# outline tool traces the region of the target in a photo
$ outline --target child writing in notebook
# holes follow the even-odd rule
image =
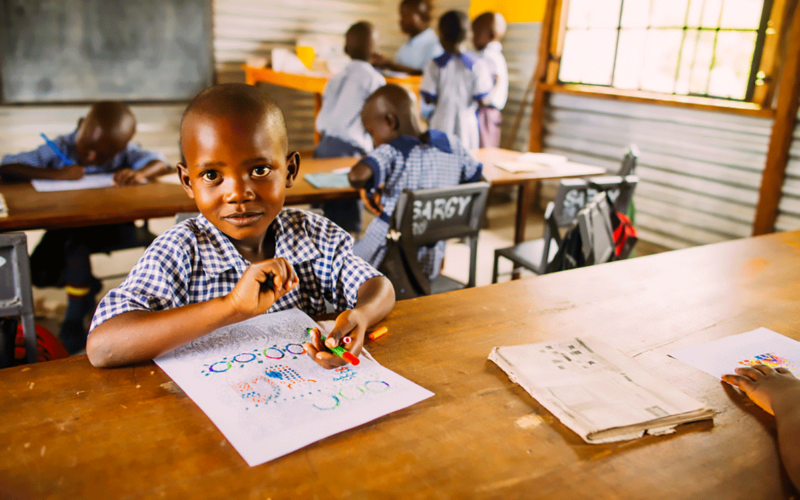
[[[377,34],[372,25],[362,21],[351,26],[347,31],[345,51],[352,60],[344,69],[329,80],[324,91],[321,109],[316,120],[316,127],[322,136],[314,152],[314,157],[322,158],[362,156],[372,150],[371,139],[364,129],[360,117],[364,103],[371,94],[385,83],[385,78],[367,61],[375,49]],[[347,231],[357,234],[361,231],[361,218],[362,204],[356,200],[333,200],[322,204],[324,215]]]
[[[74,180],[93,173],[113,173],[115,183],[121,186],[137,184],[169,172],[164,156],[159,153],[144,150],[131,141],[136,129],[136,119],[126,104],[115,101],[104,101],[93,104],[85,118],[80,119],[74,132],[54,138],[51,145],[45,144],[33,151],[4,156],[0,165],[0,177],[5,181],[40,179]],[[112,225],[52,230],[47,231],[31,256],[32,283],[38,287],[67,287],[68,302],[59,337],[69,353],[74,354],[84,349],[86,341],[84,318],[95,310],[95,297],[102,285],[91,273],[90,255],[111,248],[125,247],[136,243],[136,229],[133,223]]]
[[[479,148],[479,130],[477,117],[478,103],[488,95],[492,89],[492,82],[485,62],[472,57],[465,52],[465,42],[469,29],[469,19],[465,13],[453,10],[442,15],[439,21],[439,36],[445,53],[429,62],[425,69],[420,87],[420,93],[427,102],[435,104],[429,123],[431,128],[457,136],[468,151]]]
[[[355,165],[348,174],[351,185],[361,190],[361,196],[370,211],[377,216],[369,225],[362,239],[355,244],[354,253],[376,267],[381,264],[387,248],[386,237],[389,230],[389,222],[401,193],[405,189],[428,189],[454,186],[463,183],[480,181],[483,166],[467,152],[456,137],[432,129],[423,134],[416,116],[414,96],[400,86],[389,84],[377,90],[366,102],[361,116],[365,128],[372,138],[375,150]],[[426,274],[431,278],[437,277],[444,256],[445,242],[441,241],[431,248],[421,247],[417,256]]]
[[[154,241],[119,288],[110,291],[97,307],[88,339],[87,354],[91,363],[102,368],[147,361],[223,326],[267,313],[296,307],[311,315],[325,314],[325,299],[334,304],[339,313],[325,346],[337,347],[345,335],[353,340],[344,347],[356,356],[360,353],[366,328],[383,318],[394,305],[394,292],[388,280],[352,252],[352,237],[327,219],[298,209],[283,209],[286,189],[294,184],[300,164],[299,154],[288,150],[286,127],[279,106],[257,87],[241,84],[226,84],[209,88],[194,98],[185,111],[181,123],[179,177],[188,196],[195,200],[201,215],[176,225]],[[317,334],[304,347],[313,360],[327,369],[342,365],[345,361],[324,349]]]
[[[790,478],[796,487],[800,487],[800,382],[788,369],[780,367],[776,369],[763,365],[735,368],[735,374],[727,374],[722,376],[723,381],[736,386],[749,396],[751,400],[764,410],[774,416],[777,423],[778,443],[783,464]]]
[[[479,102],[478,115],[480,148],[499,147],[502,116],[501,112],[507,101],[509,84],[507,64],[502,53],[502,46],[500,40],[505,35],[506,23],[501,13],[487,12],[476,17],[472,24],[473,44],[477,52],[477,56],[486,63],[493,86],[489,94]]]

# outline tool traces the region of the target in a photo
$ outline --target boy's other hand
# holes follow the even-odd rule
[[[290,263],[283,258],[279,257],[252,264],[245,271],[242,277],[231,292],[226,296],[234,309],[244,320],[266,312],[276,301],[299,285],[299,280]],[[267,285],[272,274],[272,289]]]
[[[360,189],[359,192],[360,197],[364,204],[367,209],[374,215],[379,217],[382,213],[384,208],[381,202],[381,194],[380,190],[376,190],[374,194],[370,197],[365,189]]]
[[[369,61],[372,65],[378,68],[382,68],[387,67],[391,60],[379,53],[373,53],[370,58]]]
[[[770,414],[774,415],[773,405],[778,399],[787,398],[800,398],[800,381],[788,370],[781,367],[774,369],[768,366],[759,364],[747,367],[740,367],[735,369],[736,375],[728,374],[722,376],[722,380],[741,389],[753,402]]]
[[[366,330],[369,325],[366,317],[357,310],[345,310],[336,319],[334,325],[323,346],[318,333],[314,332],[310,341],[304,344],[304,348],[309,355],[317,364],[326,369],[331,369],[349,364],[346,360],[332,353],[328,349],[341,345],[354,356],[359,357],[363,346]],[[349,336],[350,341],[345,343],[342,339]]]
[[[84,177],[85,171],[83,166],[77,165],[71,165],[54,171],[55,173],[54,180],[76,180],[80,179]]]
[[[123,186],[141,184],[146,180],[142,174],[138,171],[133,170],[129,168],[124,168],[115,172],[113,179],[115,184],[119,186]]]

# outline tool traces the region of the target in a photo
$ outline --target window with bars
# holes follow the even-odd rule
[[[560,82],[585,84],[669,94],[721,98],[743,101],[751,100],[755,86],[763,84],[763,76],[758,73],[760,55],[766,31],[771,0],[568,0],[565,31],[558,78]]]

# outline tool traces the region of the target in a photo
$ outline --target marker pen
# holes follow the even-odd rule
[[[341,346],[337,346],[333,348],[328,347],[325,343],[326,338],[321,332],[318,328],[307,328],[307,332],[310,336],[315,331],[319,333],[321,342],[325,348],[330,350],[331,352],[349,362],[355,366],[360,364],[360,360],[345,349]]]
[[[64,152],[60,150],[58,146],[45,135],[44,133],[40,133],[40,136],[44,139],[46,143],[60,159],[61,159],[65,166],[69,166],[74,165],[74,161],[68,158]]]

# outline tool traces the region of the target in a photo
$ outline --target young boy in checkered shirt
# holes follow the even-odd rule
[[[122,284],[108,293],[96,310],[87,344],[87,354],[93,365],[103,367],[124,365],[151,359],[221,327],[267,313],[296,307],[313,316],[325,312],[324,298],[334,304],[339,314],[325,346],[337,347],[345,335],[353,340],[344,347],[359,356],[367,327],[381,320],[394,306],[394,294],[391,283],[366,262],[352,254],[353,239],[339,227],[320,216],[294,209],[283,209],[285,190],[293,185],[299,171],[299,154],[289,151],[285,124],[280,109],[261,89],[241,83],[213,86],[197,96],[188,106],[181,121],[181,150],[184,161],[178,164],[180,180],[189,197],[195,200],[201,215],[172,227],[151,245]],[[345,361],[322,348],[318,334],[304,347],[315,362],[326,368],[341,366]]]
[[[361,116],[365,128],[372,138],[375,149],[352,168],[349,174],[350,185],[360,189],[362,199],[367,207],[376,217],[369,225],[362,239],[355,244],[354,253],[376,267],[382,263],[387,247],[386,239],[389,229],[391,217],[401,194],[404,189],[416,190],[448,187],[481,180],[482,166],[462,145],[457,137],[435,130],[429,130],[423,134],[416,118],[416,109],[414,96],[400,86],[389,84],[377,90],[365,103]],[[417,256],[426,274],[432,279],[438,275],[444,255],[445,241],[440,241],[431,248],[421,247]]]

